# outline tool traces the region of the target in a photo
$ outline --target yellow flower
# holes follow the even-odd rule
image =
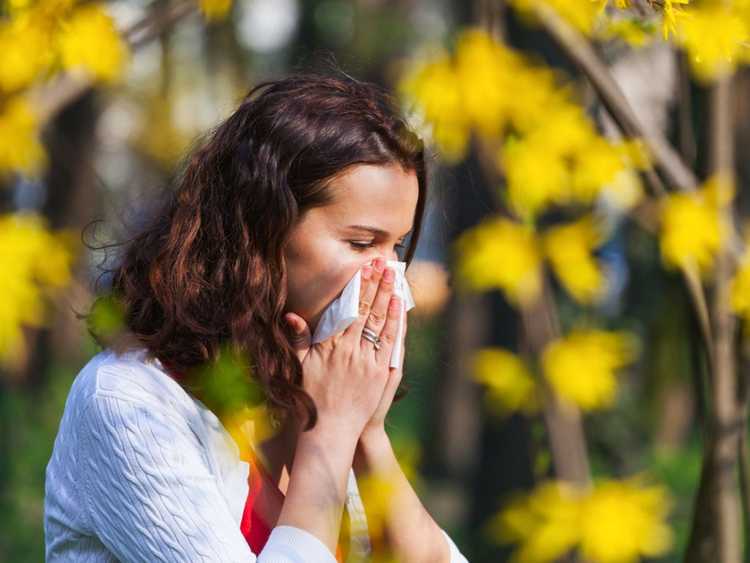
[[[622,152],[614,145],[600,136],[592,137],[587,144],[574,154],[574,162],[572,182],[573,199],[578,202],[591,203],[597,198],[606,185],[612,183],[618,174],[625,169]]]
[[[530,414],[537,412],[539,408],[535,381],[525,364],[519,357],[509,351],[498,348],[485,348],[477,352],[473,360],[473,372],[475,380],[487,386],[487,402],[492,409],[501,414],[519,411]]]
[[[565,101],[557,101],[551,106],[545,103],[544,121],[534,125],[519,139],[513,139],[506,143],[497,156],[499,166],[506,174],[509,203],[514,211],[522,216],[536,216],[551,205],[574,203],[590,204],[598,198],[603,190],[614,191],[624,187],[622,173],[627,172],[635,162],[631,160],[631,153],[635,154],[632,144],[614,144],[598,135],[581,108]],[[526,110],[520,109],[515,114],[521,114]]]
[[[746,256],[738,269],[733,278],[731,283],[730,296],[732,310],[738,315],[742,316],[746,322],[750,322],[750,261]]]
[[[509,94],[514,87],[512,73],[507,72],[515,66],[514,57],[507,48],[495,40],[484,31],[477,28],[469,28],[461,33],[457,39],[456,56],[456,79],[462,98],[463,111],[476,129],[485,136],[496,136],[500,134],[510,109]]]
[[[584,559],[601,563],[636,563],[642,557],[657,557],[669,551],[673,542],[673,535],[665,520],[671,504],[666,491],[662,486],[645,486],[640,475],[623,481],[609,480],[598,483],[592,492],[583,501],[581,508],[581,537],[580,552]]]
[[[200,9],[207,21],[214,21],[224,19],[230,11],[232,4],[232,0],[200,0],[199,5]]]
[[[380,472],[366,474],[357,480],[361,498],[366,511],[368,530],[376,542],[384,537],[393,506],[393,497],[396,491],[393,477]]]
[[[554,10],[571,25],[583,33],[590,34],[593,30],[594,25],[600,12],[600,6],[595,2],[588,0],[511,0],[511,4],[523,13],[532,14],[534,10],[541,6],[546,6]]]
[[[465,156],[470,134],[470,126],[468,118],[464,111],[464,103],[457,73],[450,59],[446,54],[436,59],[420,63],[400,79],[397,88],[401,95],[416,102],[424,114],[424,118],[432,127],[432,137],[446,161],[455,163]]]
[[[739,261],[738,266],[730,285],[730,305],[735,314],[739,315],[748,323],[750,323],[750,224],[745,224],[744,229],[745,250]]]
[[[272,423],[268,408],[262,403],[251,407],[245,406],[233,412],[226,414],[220,419],[238,448],[240,459],[248,460],[253,450],[257,452],[260,443],[269,439],[277,432]]]
[[[106,82],[115,82],[121,75],[129,56],[127,47],[118,33],[113,21],[100,4],[88,4],[76,9],[69,20],[63,24],[59,40],[63,67],[70,70],[84,70],[98,80]]]
[[[11,92],[25,88],[39,78],[43,76],[54,60],[54,51],[51,44],[49,33],[32,18],[27,15],[22,15],[0,24],[0,52],[2,52],[2,63],[0,67],[0,90]]]
[[[584,559],[593,563],[635,563],[642,557],[657,557],[666,554],[673,544],[673,534],[666,521],[672,502],[666,490],[660,486],[645,484],[642,474],[622,481],[609,479],[599,481],[593,487],[584,488],[556,480],[549,480],[541,483],[528,493],[515,495],[488,524],[488,531],[499,543],[518,543],[511,559],[512,563],[549,563],[575,548]]]
[[[748,60],[750,33],[747,22],[734,11],[722,5],[711,4],[692,9],[687,17],[682,18],[679,23],[677,36],[679,41],[686,51],[695,75],[700,80],[709,81],[723,74],[731,73],[742,60]]]
[[[668,264],[678,267],[696,266],[704,273],[711,269],[715,257],[727,235],[726,228],[721,219],[720,210],[722,201],[731,196],[726,193],[732,188],[715,178],[704,184],[704,188],[693,193],[685,193],[671,194],[664,200],[661,214],[662,232],[660,241],[662,256]]]
[[[517,543],[519,547],[514,551],[511,563],[544,563],[556,560],[575,546],[579,539],[580,505],[579,498],[580,494],[573,486],[561,481],[545,481],[528,494],[517,494],[507,502],[501,511],[490,521],[487,530],[499,543]]]
[[[564,337],[551,343],[544,349],[542,357],[542,367],[545,376],[559,396],[564,400],[585,410],[593,410],[608,407],[614,402],[617,386],[614,372],[636,359],[636,347],[634,338],[626,333],[616,333],[597,330],[577,330]]]
[[[505,172],[507,181],[508,199],[513,211],[524,217],[533,217],[551,205],[564,201],[569,192],[570,178],[570,170],[564,155],[547,152],[542,142],[535,143],[534,138],[508,142],[499,155],[500,166]]]
[[[593,250],[601,244],[603,239],[602,233],[595,225],[592,217],[585,217],[572,224],[551,228],[544,236],[545,251],[555,273],[567,290],[579,301],[585,303],[591,303],[596,301],[600,298],[605,287],[605,278],[601,269],[592,255]]]
[[[456,242],[458,282],[478,290],[498,288],[504,291],[510,302],[527,305],[537,298],[541,290],[542,274],[541,270],[542,258],[538,242],[532,229],[504,218],[492,218],[462,234]]]
[[[38,136],[39,135],[37,121],[30,105],[25,99],[19,96],[15,96],[5,101],[4,105],[0,105],[0,174],[12,171],[21,171],[27,174],[36,174],[47,160]]]
[[[632,18],[608,18],[601,30],[597,33],[597,37],[610,40],[615,38],[619,38],[629,45],[635,48],[639,48],[648,44],[652,41],[653,37],[648,28],[641,22]]]
[[[73,238],[71,233],[52,234],[48,231],[42,217],[30,214],[0,215],[0,261],[5,269],[0,282],[0,292],[3,296],[0,312],[0,361],[11,364],[23,354],[23,343],[22,325],[39,326],[45,322],[46,299],[54,290],[67,284],[70,280],[73,255]]]
[[[681,7],[689,4],[690,0],[664,0],[663,6],[662,29],[664,40],[668,39],[669,35],[676,33],[677,25],[685,16],[686,14]]]

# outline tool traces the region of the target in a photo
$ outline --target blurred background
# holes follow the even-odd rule
[[[622,142],[641,136],[600,92],[615,83],[644,130],[668,142],[693,174],[704,178],[715,165],[705,147],[713,129],[706,113],[714,88],[691,69],[690,29],[681,43],[669,34],[670,19],[687,0],[658,2],[449,0],[210,0],[195,1],[123,0],[102,4],[69,0],[3,0],[0,16],[0,264],[0,561],[43,560],[44,473],[71,381],[98,348],[76,315],[90,307],[105,251],[87,250],[80,237],[105,245],[136,227],[200,135],[229,114],[254,83],[296,70],[337,68],[358,79],[379,83],[397,95],[411,124],[428,143],[431,181],[427,225],[409,276],[417,304],[411,315],[405,374],[412,391],[394,406],[387,426],[427,508],[473,562],[579,560],[668,562],[686,560],[703,457],[711,386],[701,321],[679,260],[672,266],[659,234],[659,208],[646,194],[655,186],[677,187],[668,172],[649,179],[649,158]],[[734,101],[726,106],[740,187],[746,180],[748,74],[740,68],[733,77]],[[577,240],[578,230],[529,244],[529,234],[589,216],[607,228]],[[558,490],[539,488],[554,477],[595,488],[575,502]],[[565,42],[566,30],[592,49],[601,67],[586,67]],[[548,196],[565,178],[550,179],[559,166],[572,175],[577,195]],[[535,3],[553,8],[553,20],[528,17]],[[537,141],[533,130],[554,122],[553,140]],[[552,351],[548,345],[572,331],[580,339]],[[747,29],[721,28],[736,41],[747,45]],[[548,403],[549,385],[571,405]],[[694,244],[714,255],[710,242],[689,240],[676,246]],[[541,142],[532,159],[519,156],[533,142]],[[546,252],[551,273],[535,274]],[[695,233],[712,229],[695,219]],[[588,21],[612,16],[605,27]],[[596,85],[596,71],[609,77]]]

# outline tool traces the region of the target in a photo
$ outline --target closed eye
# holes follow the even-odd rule
[[[373,246],[373,241],[366,242],[356,241],[349,241],[349,244],[354,248],[358,250],[365,250]],[[403,243],[398,243],[394,245],[394,248],[400,249],[402,250],[406,248],[406,245]]]

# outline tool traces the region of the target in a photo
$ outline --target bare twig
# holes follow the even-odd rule
[[[742,538],[738,495],[735,473],[741,446],[739,441],[745,423],[738,399],[735,354],[736,321],[729,307],[729,284],[732,273],[731,249],[729,245],[719,253],[716,264],[713,321],[715,339],[712,366],[712,407],[709,418],[710,424],[706,439],[705,455],[698,496],[694,511],[694,518],[686,561],[700,563],[717,560],[723,563],[740,563],[742,556]],[[710,98],[711,164],[714,173],[733,183],[734,176],[733,130],[731,120],[731,76],[723,76],[713,85]],[[733,229],[731,205],[724,203],[720,212],[729,229]]]
[[[590,468],[582,419],[579,409],[572,405],[562,404],[554,391],[544,379],[540,377],[539,381],[544,397],[543,417],[549,440],[556,477],[584,488],[591,486]],[[556,314],[556,307],[547,283],[545,282],[541,297],[531,307],[521,307],[520,311],[525,335],[535,356],[541,356],[545,348],[551,341],[560,336],[560,329]]]

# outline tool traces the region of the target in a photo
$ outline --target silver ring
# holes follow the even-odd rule
[[[374,333],[375,332],[365,326],[363,329],[362,338],[372,342],[376,350],[380,350],[380,339],[378,335]]]

